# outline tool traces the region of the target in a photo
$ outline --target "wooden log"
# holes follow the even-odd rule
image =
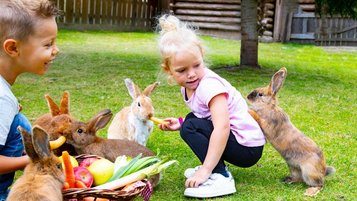
[[[202,16],[198,16],[180,15],[176,15],[180,20],[194,22],[208,22],[225,23],[240,23],[241,21],[242,20],[238,17],[220,17]]]
[[[193,15],[210,16],[216,16],[233,17],[240,17],[240,12],[238,11],[218,11],[200,10],[189,10],[179,9],[175,11],[175,14],[189,15]]]
[[[298,3],[303,4],[315,4],[315,0],[298,0]]]
[[[263,32],[264,37],[265,36],[269,36],[272,37],[273,36],[273,32],[271,31],[267,31],[267,30]]]
[[[196,23],[191,23],[195,26],[199,27],[199,29],[210,29],[219,30],[240,31],[241,29],[240,25],[228,25],[220,23],[208,23],[198,22]]]
[[[275,5],[271,3],[267,3],[264,5],[264,9],[269,10],[270,10],[274,9]]]
[[[274,15],[274,11],[269,10],[265,12],[264,13],[264,17],[273,17]]]
[[[271,3],[275,4],[276,0],[265,0],[265,3]]]
[[[210,10],[231,10],[235,11],[240,10],[240,5],[236,4],[232,5],[226,4],[212,4],[194,3],[188,2],[182,3],[184,2],[179,2],[171,6],[174,9],[191,9]]]
[[[241,0],[178,0],[181,2],[192,2],[199,3],[197,2],[202,3],[215,3],[230,4],[240,4],[241,2]],[[272,0],[274,1],[276,0]]]
[[[273,29],[273,25],[271,24],[266,24],[264,27],[268,30],[272,30]]]
[[[267,17],[262,20],[262,21],[267,24],[272,24],[273,23],[273,19],[269,17]]]
[[[299,6],[301,7],[303,11],[308,12],[314,12],[316,8],[315,9],[315,4],[303,4]]]

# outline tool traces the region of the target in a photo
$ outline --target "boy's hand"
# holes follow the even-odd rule
[[[179,130],[181,126],[179,120],[176,118],[167,118],[163,120],[168,123],[163,124],[160,124],[159,126],[161,130],[168,131],[175,131]]]

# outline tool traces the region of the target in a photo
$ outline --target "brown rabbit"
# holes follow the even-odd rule
[[[41,116],[35,120],[34,125],[38,125],[42,127],[49,135],[49,140],[55,140],[62,135],[67,136],[64,135],[67,129],[71,122],[75,121],[69,112],[69,92],[65,91],[62,98],[59,107],[48,94],[44,96],[46,100],[49,108],[49,113],[45,114]],[[72,155],[77,155],[73,146],[67,143],[66,143],[57,149],[53,151],[55,155],[60,156],[64,150],[68,151]]]
[[[65,179],[60,160],[52,153],[51,153],[47,134],[40,126],[34,126],[32,130],[32,135],[25,130],[19,127],[20,132],[21,132],[26,152],[31,159],[31,162],[25,167],[24,173],[13,185],[7,199],[9,201],[49,201],[59,201],[63,200],[62,193],[63,184]]]
[[[306,136],[292,124],[288,116],[278,105],[276,95],[279,90],[282,86],[287,75],[287,71],[284,67],[275,73],[269,85],[265,87],[256,89],[250,93],[247,97],[252,106],[250,113],[259,124],[262,129],[265,136],[276,150],[280,153],[287,163],[290,170],[290,175],[283,180],[287,183],[290,183],[302,181],[311,186],[306,190],[305,195],[314,196],[322,189],[325,175],[335,172],[335,168],[326,165],[323,153],[313,140],[312,140]]]

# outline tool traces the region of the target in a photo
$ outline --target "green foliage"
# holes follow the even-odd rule
[[[316,6],[316,12],[320,15],[324,15],[328,14],[332,16],[332,15],[339,14],[343,16],[350,17],[356,19],[357,19],[357,0],[338,0],[340,1],[332,0],[315,0]]]
[[[356,190],[357,172],[356,168],[357,136],[356,128],[357,122],[357,95],[356,91],[357,69],[357,52],[335,51],[309,45],[283,44],[277,43],[259,44],[259,59],[262,69],[230,68],[239,65],[240,41],[225,40],[208,37],[203,37],[207,52],[206,60],[211,68],[238,89],[244,97],[253,89],[268,84],[274,72],[284,65],[288,70],[288,76],[279,95],[280,105],[290,116],[293,123],[323,149],[327,163],[337,169],[336,175],[326,177],[326,185],[315,200],[353,200],[357,194]],[[157,80],[161,81],[161,85],[156,89],[152,96],[156,116],[160,118],[185,116],[189,112],[179,92],[179,87],[168,85],[165,78],[160,71],[160,58],[156,43],[157,35],[150,33],[75,32],[62,30],[58,35],[58,43],[61,53],[47,74],[41,77],[28,74],[19,77],[12,89],[23,107],[23,112],[31,121],[48,111],[43,94],[50,94],[58,103],[64,90],[71,92],[71,115],[85,122],[102,109],[109,108],[115,113],[132,102],[124,83],[124,79],[129,77],[142,88]],[[261,160],[251,168],[229,167],[235,179],[238,193],[213,200],[313,200],[303,196],[306,184],[285,185],[279,180],[289,173],[284,161],[271,145],[267,143]],[[152,201],[183,200],[184,180],[183,172],[187,168],[196,166],[200,163],[180,137],[178,132],[163,132],[155,126],[154,131],[150,137],[147,146],[154,151],[160,149],[160,156],[178,160],[180,165],[172,166],[166,170],[160,183],[155,190]],[[107,127],[98,132],[102,136],[106,136]]]

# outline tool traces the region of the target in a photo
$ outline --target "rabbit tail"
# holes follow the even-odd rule
[[[335,173],[336,171],[336,169],[335,168],[331,166],[327,166],[325,175],[327,176]]]

